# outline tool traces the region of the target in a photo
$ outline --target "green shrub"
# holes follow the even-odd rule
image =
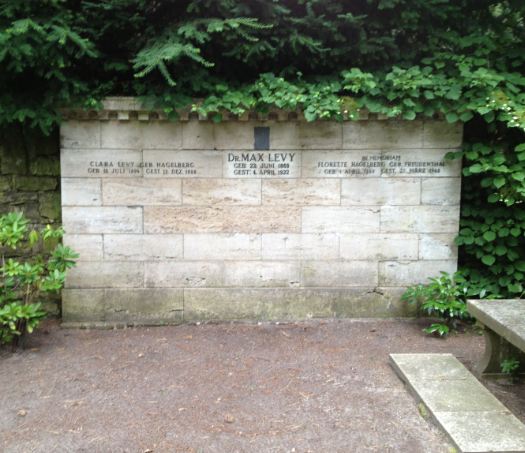
[[[440,318],[441,322],[433,323],[428,327],[423,330],[427,333],[443,336],[448,334],[451,329],[455,329],[460,321],[468,319],[469,315],[467,311],[466,300],[470,295],[468,287],[465,280],[460,273],[452,275],[442,272],[440,277],[434,278],[430,278],[430,283],[425,285],[421,284],[407,288],[401,299],[411,304],[415,304],[430,316]]]
[[[58,291],[63,287],[66,271],[75,265],[75,259],[79,256],[69,248],[59,243],[63,233],[62,228],[53,229],[49,225],[41,232],[29,229],[28,221],[21,213],[13,212],[0,217],[0,248],[1,256],[0,279],[0,343],[18,343],[19,339],[25,332],[32,333],[46,314],[42,307],[41,299],[44,294]],[[15,259],[6,257],[10,250],[20,251],[26,249],[31,250],[37,248],[42,249],[40,253],[32,254],[26,259],[19,258]]]

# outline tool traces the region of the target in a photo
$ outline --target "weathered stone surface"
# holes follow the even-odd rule
[[[56,189],[58,183],[57,178],[49,177],[25,176],[16,176],[14,179],[14,189],[21,191],[30,191],[34,192],[43,191],[48,191]],[[0,184],[1,187],[1,181]]]
[[[294,260],[307,259],[337,259],[339,256],[339,240],[337,234],[262,234],[262,255],[263,259],[275,260],[286,259]]]
[[[314,149],[341,149],[342,143],[342,127],[340,123],[334,122],[324,122],[320,121],[314,123],[294,122],[275,123],[270,126],[270,149],[281,150]]]
[[[143,149],[180,149],[182,146],[182,127],[180,122],[151,122],[142,127],[143,143]]]
[[[62,217],[64,229],[68,232],[76,234],[87,233],[142,233],[143,222],[142,207],[68,207],[64,206],[62,209]]]
[[[374,261],[307,261],[302,263],[302,273],[304,286],[325,287],[342,287],[377,286],[378,282],[378,263]]]
[[[525,451],[525,427],[515,416],[508,411],[500,412],[492,411],[486,412],[480,411],[468,412],[435,412],[434,417],[452,439],[462,453],[475,453],[484,452],[513,453]]]
[[[256,179],[187,179],[183,181],[183,205],[189,205],[204,206],[220,204],[223,205],[259,205],[261,202],[261,181]]]
[[[65,234],[63,240],[64,245],[68,246],[80,255],[78,260],[83,261],[99,261],[103,259],[103,244],[102,235],[92,234]]]
[[[410,232],[433,233],[457,233],[459,226],[459,206],[398,206],[394,207],[384,206],[381,209],[381,232]]]
[[[351,260],[418,260],[418,236],[415,234],[398,234],[394,233],[386,234],[377,233],[367,234],[361,234],[357,233],[340,235],[340,252],[341,258]]]
[[[62,200],[62,206],[100,206],[102,202],[102,197],[101,180],[94,178],[62,178],[61,182]]]
[[[463,128],[462,123],[459,122],[450,124],[450,123],[443,121],[424,121],[423,142],[423,146],[426,148],[458,148],[461,146],[463,133]]]
[[[334,232],[343,233],[372,232],[379,232],[380,217],[378,208],[348,207],[304,207],[302,213],[302,231],[306,233],[330,233]]]
[[[301,271],[299,262],[281,261],[225,261],[224,266],[224,285],[238,287],[295,287],[301,285]]]
[[[60,194],[53,192],[47,192],[39,194],[39,212],[41,216],[52,221],[59,220],[61,216],[61,207]]]
[[[262,182],[262,200],[263,204],[283,205],[340,205],[340,180],[304,179],[269,179]]]
[[[458,176],[457,178],[435,178],[423,179],[422,182],[421,200],[423,204],[434,205],[459,205],[461,192],[461,180]]]
[[[133,234],[104,234],[104,258],[108,260],[135,261],[162,260],[166,260],[181,259],[183,255],[183,239],[182,235],[167,234],[163,235]]]
[[[10,152],[4,151],[0,153],[1,158],[0,162],[1,166],[1,173],[5,175],[5,174],[9,174],[22,175],[26,174],[27,166],[27,161],[24,148],[20,150],[10,150]],[[0,151],[2,151],[1,147]]]
[[[62,318],[64,323],[100,322],[104,320],[105,312],[104,289],[66,289],[61,290],[62,296]]]
[[[214,148],[221,150],[254,150],[254,127],[260,125],[260,123],[254,122],[224,122],[218,126],[214,124]],[[271,137],[272,132],[270,132]]]
[[[32,159],[29,164],[29,170],[32,175],[43,176],[60,176],[60,163],[58,159],[54,158],[50,158],[38,157],[39,158]]]
[[[184,289],[184,321],[257,319],[264,320],[291,320],[330,317],[373,317],[394,316],[399,313],[393,303],[392,293],[370,288],[323,289],[283,288],[231,288],[227,289],[205,288]]]
[[[223,285],[223,264],[216,262],[180,261],[175,262],[149,262],[145,263],[145,287],[215,287]]]
[[[358,178],[342,180],[341,201],[341,205],[416,205],[420,203],[421,194],[420,180],[416,178],[370,178],[364,179]]]
[[[482,385],[477,381],[457,359],[450,354],[390,354],[392,364],[396,372],[418,399],[422,400],[438,423],[450,437],[459,450],[466,453],[495,452],[512,452],[525,451],[525,426],[515,417]]]
[[[287,231],[294,232],[300,231],[300,209],[287,207],[218,206],[214,207],[162,207],[145,206],[144,211],[144,225],[146,233],[202,233],[210,232],[235,233],[254,233]]]
[[[222,177],[222,153],[218,151],[187,151],[145,150],[143,154],[144,176],[148,178],[163,178],[167,177],[174,178],[218,178]]]
[[[63,149],[61,151],[61,173],[62,177],[85,177],[104,178],[127,177],[136,177],[142,175],[142,154],[140,151],[125,149],[106,151],[91,149]]]
[[[140,150],[143,146],[143,135],[144,125],[134,121],[128,122],[114,121],[100,122],[101,144],[101,148],[110,149],[125,149]]]
[[[426,234],[420,235],[419,244],[419,258],[425,260],[444,260],[457,259],[457,247],[454,241],[456,234]]]
[[[139,262],[111,261],[102,261],[98,262],[92,261],[79,261],[75,267],[69,270],[66,280],[66,288],[97,288],[142,287],[144,284],[144,263]]]
[[[163,179],[141,178],[113,178],[102,181],[103,205],[108,206],[112,206],[135,205],[139,206],[146,205],[177,205],[182,203],[182,195],[181,191],[182,181],[178,179],[165,178]]]
[[[80,121],[70,120],[62,123],[60,130],[60,144],[61,148],[100,148],[101,143],[100,134],[100,122],[96,121]]]
[[[261,259],[261,236],[258,234],[249,234],[236,233],[232,234],[184,234],[184,255],[185,259],[205,260],[205,259],[212,260],[216,259],[220,260],[239,259]]]
[[[418,120],[413,121],[359,121],[343,123],[343,149],[382,149],[411,148],[421,148],[423,144],[423,123]]]
[[[182,322],[183,318],[183,291],[180,289],[135,289],[131,290],[113,289],[106,289],[105,294],[105,311],[104,322],[109,323],[147,324],[176,324]]]
[[[214,129],[214,125],[212,122],[196,121],[188,121],[182,125],[182,148],[185,149],[208,150],[212,150],[215,148]]]
[[[427,261],[413,261],[407,262],[387,261],[379,263],[379,284],[382,286],[390,286],[403,285],[408,286],[423,283],[428,283],[428,278],[439,276],[441,271],[453,273],[457,270],[457,260],[429,260]]]

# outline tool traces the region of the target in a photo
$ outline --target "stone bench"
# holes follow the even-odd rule
[[[475,318],[484,326],[485,344],[485,353],[479,365],[479,372],[487,376],[501,374],[501,362],[506,359],[514,358],[520,360],[520,372],[525,368],[525,300],[511,299],[509,300],[469,300],[467,304],[469,312]]]
[[[437,423],[448,435],[459,451],[464,453],[499,452],[525,452],[525,426],[497,399],[451,354],[391,354],[390,358],[393,368],[412,393],[424,404]]]

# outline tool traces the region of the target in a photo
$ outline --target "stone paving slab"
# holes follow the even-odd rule
[[[502,452],[525,452],[525,426],[502,404],[451,354],[390,354],[391,363],[396,372],[418,399],[422,400],[438,423],[450,437],[460,451],[464,453]]]

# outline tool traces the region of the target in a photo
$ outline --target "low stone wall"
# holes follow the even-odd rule
[[[174,123],[143,113],[133,115],[121,110],[117,114],[64,122],[61,133],[62,201],[66,243],[80,252],[80,262],[68,277],[63,296],[64,322],[87,324],[157,324],[187,321],[242,319],[300,319],[312,317],[351,317],[402,316],[409,313],[399,299],[404,287],[456,268],[457,252],[453,240],[458,231],[460,191],[460,161],[444,161],[444,153],[461,146],[462,126],[438,121],[403,121],[369,120],[339,123],[266,120],[228,121],[216,124],[195,119]]]
[[[24,129],[20,127],[13,126],[0,131],[0,215],[14,210],[22,211],[35,228],[41,228],[48,224],[56,226],[60,225],[61,217],[60,186],[60,159],[58,132],[47,136],[36,130]],[[45,307],[51,314],[59,314],[59,295],[47,297]],[[7,256],[14,257],[29,255],[34,251],[28,248],[22,249],[5,251]]]

